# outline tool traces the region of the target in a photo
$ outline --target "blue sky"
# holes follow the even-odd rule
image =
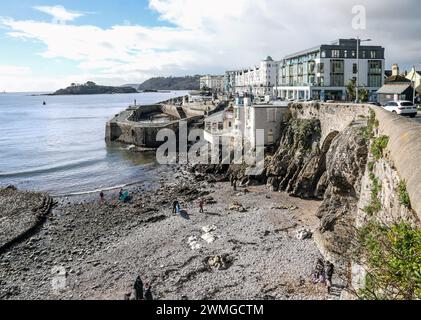
[[[44,13],[33,8],[37,6],[55,6],[60,5],[71,11],[76,11],[86,14],[71,23],[77,25],[93,24],[103,28],[108,28],[114,25],[135,24],[140,24],[146,26],[169,26],[172,24],[165,21],[159,20],[159,14],[148,8],[148,0],[103,1],[97,0],[38,1],[28,0],[22,0],[18,1],[0,1],[0,16],[5,17],[11,17],[17,20],[26,20],[47,21],[51,21],[51,15]],[[2,65],[17,65],[31,68],[34,73],[41,73],[45,76],[63,76],[73,73],[78,72],[77,61],[57,58],[53,59],[45,59],[38,55],[45,50],[45,44],[38,41],[24,41],[8,36],[6,28],[0,28],[0,42],[3,50],[0,50],[0,60]]]
[[[381,2],[366,0],[282,0],[123,0],[117,1],[47,0],[0,1],[0,90],[15,91],[50,91],[66,86],[72,82],[80,83],[90,80],[105,84],[115,85],[141,82],[152,76],[222,73],[226,70],[252,66],[268,55],[280,60],[284,55],[337,39],[359,36],[372,38],[374,43],[386,47],[386,64],[400,63],[402,70],[421,61],[421,20],[418,13],[419,4],[417,0],[385,0]],[[355,30],[352,25],[353,14],[351,9],[357,4],[363,4],[367,12],[367,29]]]

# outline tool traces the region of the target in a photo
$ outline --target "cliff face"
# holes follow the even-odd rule
[[[324,192],[325,186],[323,175],[326,167],[326,149],[320,147],[321,132],[320,127],[320,121],[316,119],[307,120],[295,119],[291,119],[284,129],[280,141],[280,145],[274,156],[270,158],[266,168],[267,184],[274,190],[287,191],[290,195],[305,198],[321,198]]]
[[[419,230],[420,221],[417,215],[419,203],[417,196],[419,177],[418,165],[420,140],[418,133],[420,128],[410,121],[388,113],[381,109],[371,108],[367,106],[310,104],[305,106],[295,105],[291,107],[292,118],[285,126],[276,153],[269,159],[266,169],[267,184],[275,190],[285,191],[294,196],[305,198],[318,198],[322,200],[316,214],[320,221],[319,227],[314,233],[314,238],[323,256],[335,264],[335,269],[347,290],[343,292],[345,298],[354,298],[366,289],[368,278],[372,279],[373,274],[382,276],[384,271],[370,259],[380,254],[384,259],[396,249],[386,246],[380,251],[373,251],[373,245],[367,245],[367,241],[382,245],[383,241],[372,235],[381,230],[395,235],[392,239],[409,239],[410,231],[403,235],[396,232],[409,229],[392,229],[403,224],[414,230]],[[411,248],[403,254],[403,261],[412,261]],[[396,282],[393,277],[390,283],[404,284],[407,282]],[[411,243],[415,249],[420,250],[419,244]],[[382,292],[382,288],[378,287],[372,292]],[[380,226],[372,231],[366,227]],[[398,278],[399,274],[394,271],[390,273]]]
[[[355,222],[358,206],[357,206],[360,195],[361,187],[361,180],[365,173],[368,154],[368,144],[366,139],[362,135],[362,129],[360,125],[355,125],[348,128],[334,139],[326,156],[326,166],[325,179],[327,187],[324,195],[324,199],[316,214],[320,221],[320,227],[316,234],[319,245],[324,251],[325,256],[334,261],[347,254],[355,232]]]
[[[269,162],[266,168],[267,184],[275,190],[286,191],[291,195],[303,198],[319,198],[323,201],[317,213],[320,220],[320,239],[327,251],[341,255],[346,251],[353,233],[353,228],[361,186],[361,180],[364,175],[368,156],[368,144],[362,133],[362,125],[357,123],[350,126],[342,132],[334,132],[326,137],[321,146],[321,138],[320,121],[316,119],[303,119],[293,118],[287,124],[280,140],[279,148]]]

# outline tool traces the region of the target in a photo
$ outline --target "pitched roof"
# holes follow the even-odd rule
[[[385,83],[407,83],[412,82],[404,76],[400,75],[394,75],[392,76],[391,76],[386,79],[385,78]]]
[[[385,74],[386,78],[387,78],[391,76],[392,76],[393,72],[392,74],[392,70],[385,70]]]
[[[396,84],[386,84],[377,91],[378,94],[403,94],[407,89],[411,87],[411,84],[400,83]]]

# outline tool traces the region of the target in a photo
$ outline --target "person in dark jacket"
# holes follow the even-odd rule
[[[143,281],[142,281],[140,276],[138,276],[136,280],[134,285],[135,293],[135,300],[143,300]]]
[[[179,203],[176,199],[173,203],[172,213],[175,214],[177,213],[177,208],[179,207]]]
[[[146,284],[145,287],[145,294],[144,296],[145,300],[153,300],[153,296],[151,290],[151,286],[148,284]]]
[[[325,275],[326,273],[326,285],[328,289],[328,293],[330,293],[331,288],[332,284],[332,278],[334,270],[334,268],[333,264],[329,261],[327,261],[326,264]]]

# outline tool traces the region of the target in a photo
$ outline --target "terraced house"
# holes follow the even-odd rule
[[[369,90],[369,98],[372,102],[377,100],[376,92],[384,83],[385,54],[385,49],[380,46],[361,45],[361,40],[353,39],[340,39],[330,44],[325,44],[296,53],[287,56],[279,62],[279,68],[277,85],[273,92],[278,98],[300,100],[347,100],[347,92],[346,87],[351,80],[355,80],[359,83],[359,87]],[[357,60],[357,51],[359,52]]]

